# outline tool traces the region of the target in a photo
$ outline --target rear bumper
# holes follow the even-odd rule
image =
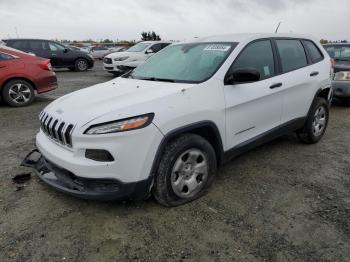
[[[52,72],[50,75],[43,77],[36,81],[36,89],[38,94],[47,92],[56,89],[58,86],[56,74]]]
[[[139,200],[142,199],[146,199],[150,194],[150,190],[152,183],[152,179],[151,177],[145,180],[132,183],[124,183],[115,179],[105,178],[87,178],[79,177],[67,170],[49,161],[37,150],[34,150],[26,156],[21,165],[24,166],[33,168],[40,179],[46,184],[61,192],[77,197],[85,199],[108,201],[112,200],[135,199]]]
[[[350,98],[350,81],[332,81],[333,95],[334,97],[339,98]]]

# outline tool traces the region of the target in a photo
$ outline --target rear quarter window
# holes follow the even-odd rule
[[[15,58],[14,57],[10,55],[4,53],[0,53],[0,61],[6,60],[10,60]]]
[[[319,62],[320,61],[324,59],[323,55],[317,46],[313,42],[308,40],[305,40],[303,41],[305,45],[308,50],[309,55],[312,62],[313,63]]]

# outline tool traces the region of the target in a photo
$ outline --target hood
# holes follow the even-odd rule
[[[141,52],[130,52],[125,51],[121,52],[116,52],[106,55],[105,57],[110,58],[114,59],[112,58],[122,57],[129,56],[127,57],[138,55],[143,53]]]
[[[119,78],[71,93],[56,100],[47,106],[44,111],[58,118],[80,126],[84,126],[94,120],[99,119],[99,122],[111,121],[152,112],[156,110],[160,110],[162,105],[166,106],[165,98],[175,94],[180,94],[184,87],[188,88],[193,85],[185,84],[161,82]]]

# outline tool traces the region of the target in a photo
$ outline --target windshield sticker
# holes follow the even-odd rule
[[[204,51],[220,51],[224,52],[228,51],[231,47],[230,45],[217,44],[213,44],[211,45],[207,45],[209,46],[205,47]]]

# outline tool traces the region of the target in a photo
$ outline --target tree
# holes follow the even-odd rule
[[[141,35],[141,40],[144,41],[157,41],[161,40],[160,36],[158,35],[153,31],[151,32],[142,32]]]

